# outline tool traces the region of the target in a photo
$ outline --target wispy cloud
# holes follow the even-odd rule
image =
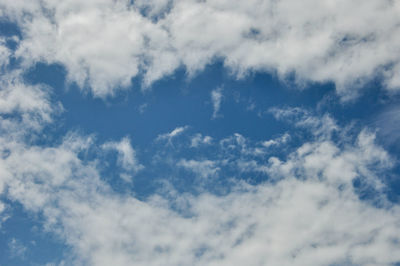
[[[267,141],[262,142],[262,145],[267,148],[271,147],[272,146],[277,146],[282,144],[286,144],[290,139],[290,135],[287,133],[286,133],[280,137],[276,139],[272,139]]]
[[[400,145],[400,108],[397,106],[389,106],[382,112],[372,119],[373,124],[377,126],[378,130],[378,135],[383,137],[381,138],[386,144],[393,145]]]
[[[11,252],[11,257],[15,258],[24,259],[27,251],[27,247],[23,245],[20,241],[14,238],[12,238],[8,244],[10,254]]]
[[[220,116],[219,113],[221,107],[222,99],[223,99],[222,88],[218,87],[220,88],[214,89],[216,90],[211,91],[211,98],[213,106],[213,111],[212,118],[215,119],[219,116]]]
[[[130,178],[138,172],[142,170],[145,167],[139,163],[136,157],[136,151],[132,147],[129,138],[125,137],[119,142],[107,142],[102,145],[102,148],[106,150],[114,150],[118,152],[118,158],[117,163],[122,167],[125,172],[120,177],[126,181],[131,181]]]
[[[202,178],[206,178],[210,177],[215,176],[220,169],[217,165],[217,163],[213,161],[209,160],[204,160],[200,161],[192,160],[181,159],[177,164],[177,166],[184,168],[187,170],[191,171]]]
[[[203,136],[202,134],[198,133],[192,137],[190,141],[192,141],[191,142],[190,146],[194,148],[199,147],[201,145],[210,145],[212,143],[213,139],[212,137],[208,136]]]
[[[172,140],[180,135],[190,127],[188,126],[181,126],[183,127],[178,127],[171,131],[171,132],[158,135],[156,139],[156,141],[167,141],[168,144],[172,144]]]
[[[146,103],[142,103],[144,104],[141,104],[138,108],[139,113],[142,114],[145,112],[148,107],[148,104]]]

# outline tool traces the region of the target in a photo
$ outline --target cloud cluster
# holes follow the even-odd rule
[[[391,265],[400,262],[400,206],[386,200],[384,176],[396,163],[384,149],[375,143],[375,135],[365,129],[350,137],[329,115],[316,116],[300,108],[270,109],[275,118],[292,123],[300,131],[307,131],[310,136],[285,156],[274,156],[270,151],[282,147],[292,140],[288,133],[271,140],[254,143],[238,133],[220,140],[198,134],[190,137],[185,152],[169,167],[179,167],[218,185],[219,173],[234,169],[238,174],[249,177],[260,171],[266,178],[254,185],[244,181],[226,182],[220,194],[198,190],[197,194],[179,193],[167,186],[164,192],[140,200],[131,193],[118,193],[102,174],[102,152],[117,151],[117,164],[125,175],[145,170],[128,138],[98,144],[94,138],[70,132],[55,143],[40,144],[55,116],[63,110],[62,106],[53,100],[48,86],[24,84],[20,70],[8,70],[0,76],[0,194],[8,203],[0,202],[1,215],[8,210],[10,202],[16,202],[42,222],[44,229],[55,234],[69,246],[73,254],[63,259],[64,265],[307,265]],[[21,26],[21,39],[15,38],[18,47],[14,52],[0,39],[1,70],[7,69],[11,57],[17,57],[22,67],[28,68],[37,62],[58,63],[67,67],[69,80],[83,87],[89,86],[95,96],[105,97],[130,84],[132,76],[143,75],[143,82],[148,85],[183,65],[192,76],[218,57],[239,76],[251,71],[272,71],[284,78],[294,72],[298,81],[335,82],[340,93],[350,96],[354,93],[350,86],[361,84],[380,74],[389,90],[398,88],[398,4],[393,1],[301,1],[228,1],[156,0],[148,1],[68,0],[18,1],[0,0],[1,14]],[[154,143],[164,143],[167,151],[174,151],[172,143],[189,129],[183,125],[157,137]],[[14,238],[8,246],[18,255],[29,253],[25,246]],[[206,147],[220,152],[209,158],[194,151]],[[370,201],[361,199],[360,193],[364,188],[373,194]],[[87,156],[93,148],[100,156]]]
[[[64,265],[207,265],[328,265],[339,264],[362,265],[390,265],[399,261],[400,207],[385,200],[380,192],[383,185],[379,176],[392,167],[393,161],[385,151],[374,143],[374,135],[362,130],[354,141],[344,138],[342,143],[333,141],[329,132],[338,128],[329,125],[332,121],[323,117],[319,119],[304,111],[296,110],[302,114],[297,121],[299,126],[312,123],[319,133],[296,149],[283,160],[258,151],[245,137],[238,134],[210,145],[216,145],[228,150],[229,160],[236,155],[239,162],[250,156],[262,156],[264,162],[259,162],[271,179],[256,185],[238,181],[222,196],[202,191],[196,195],[175,193],[173,189],[168,189],[166,194],[153,195],[144,200],[139,200],[130,194],[118,194],[102,177],[98,159],[87,158],[84,154],[96,145],[93,138],[70,133],[57,145],[39,146],[29,142],[26,137],[30,130],[18,136],[2,131],[0,145],[0,178],[3,195],[13,201],[18,202],[29,212],[40,214],[45,230],[55,233],[72,248],[73,257],[65,258]],[[216,162],[209,160],[198,161],[182,159],[178,164],[200,175],[206,170],[216,179],[215,173],[225,167],[224,159]],[[119,142],[107,142],[101,147],[118,150],[120,166],[130,169],[135,157],[133,150],[127,138]],[[360,179],[378,192],[378,205],[361,200],[353,185],[354,179]],[[10,108],[22,116],[26,113],[42,113],[42,108],[25,109],[20,108]],[[185,131],[185,126],[168,133],[162,139],[167,141]],[[29,94],[25,94],[46,106],[47,93],[43,93],[38,99]],[[289,116],[294,110],[276,110],[274,111]],[[232,150],[238,150],[241,154],[235,155]],[[47,114],[51,116],[53,111],[49,109]]]
[[[15,148],[8,157],[2,159],[1,171],[11,177],[6,184],[8,197],[23,204],[27,210],[43,214],[47,229],[61,236],[73,249],[77,258],[70,263],[77,265],[181,265],[257,265],[262,264],[285,265],[321,265],[342,264],[365,265],[389,265],[400,260],[399,250],[400,218],[400,209],[387,203],[384,207],[379,208],[360,200],[352,185],[354,178],[376,178],[375,169],[390,167],[390,159],[384,151],[373,143],[373,136],[362,131],[355,143],[342,151],[329,141],[317,141],[304,144],[284,161],[272,157],[267,168],[276,182],[268,182],[254,186],[243,183],[237,184],[230,193],[220,196],[204,193],[197,196],[189,195],[178,195],[173,199],[155,195],[142,202],[129,195],[116,194],[107,184],[100,180],[99,174],[94,164],[80,160],[72,148],[88,141],[80,138],[67,139],[60,146],[51,148],[25,147]],[[172,209],[171,205],[178,206],[179,211]]]
[[[300,84],[311,82],[334,82],[339,93],[345,98],[355,97],[360,86],[378,77],[389,91],[396,91],[400,88],[399,9],[398,2],[389,0],[328,1],[309,0],[300,2],[294,0],[208,1],[187,0],[181,1],[170,0],[134,1],[123,0],[113,1],[88,1],[70,0],[61,2],[52,0],[36,1],[19,1],[1,0],[2,15],[20,26],[22,37],[15,54],[28,67],[36,62],[57,63],[66,67],[69,81],[75,82],[83,88],[90,88],[95,96],[104,97],[130,85],[132,78],[141,75],[145,87],[167,75],[171,74],[182,65],[191,76],[216,60],[221,60],[238,78],[252,71],[275,73],[284,80],[293,79]]]

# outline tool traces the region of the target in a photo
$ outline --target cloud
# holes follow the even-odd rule
[[[388,265],[400,261],[398,252],[400,231],[399,222],[400,208],[381,199],[384,205],[378,207],[360,199],[351,183],[355,178],[368,179],[378,179],[379,170],[391,169],[392,162],[387,153],[374,143],[373,135],[363,130],[354,143],[347,143],[346,149],[341,149],[330,140],[317,139],[303,144],[284,160],[271,157],[265,166],[275,181],[255,185],[239,182],[222,196],[203,192],[198,195],[182,194],[173,199],[156,194],[143,202],[127,194],[116,194],[100,177],[94,163],[79,159],[78,152],[70,149],[71,140],[59,146],[44,148],[19,146],[8,158],[2,159],[1,168],[12,176],[8,181],[8,197],[21,203],[27,210],[42,213],[45,220],[47,229],[61,236],[77,255],[74,265],[161,265],[255,265],[259,264],[274,265],[327,265],[331,264]],[[182,164],[200,170],[214,163],[182,160]],[[175,204],[181,206],[179,211],[170,207]],[[86,142],[80,137],[72,141]]]
[[[146,103],[142,103],[144,104],[141,104],[138,108],[139,113],[142,114],[145,112],[148,107],[148,104]]]
[[[290,136],[287,132],[280,137],[276,139],[272,139],[267,141],[265,141],[261,144],[265,147],[268,148],[272,146],[277,146],[282,144],[286,144],[290,139]]]
[[[228,149],[233,149],[240,148],[243,153],[246,149],[246,138],[242,135],[238,133],[234,133],[232,136],[225,138],[220,141],[220,145],[227,148]]]
[[[6,46],[6,38],[0,37],[0,68],[2,71],[4,67],[9,64],[9,60],[12,53]]]
[[[3,115],[8,114],[7,118],[2,117],[0,120],[0,127],[7,131],[14,130],[16,135],[22,133],[21,127],[29,128],[31,130],[38,130],[42,129],[43,125],[53,122],[54,116],[62,112],[63,108],[61,104],[56,102],[52,104],[50,95],[51,89],[44,85],[31,85],[25,84],[20,76],[22,72],[15,70],[17,71],[11,71],[3,75],[0,80],[0,114]],[[22,122],[18,124],[18,127],[13,127],[17,124],[11,121],[16,121],[17,117]]]
[[[294,108],[278,108],[274,107],[269,109],[269,112],[278,120],[285,121],[289,123],[293,124],[297,127],[304,128],[308,129],[313,135],[321,137],[323,136],[329,138],[333,132],[338,131],[339,128],[335,120],[329,114],[325,114],[320,117],[313,115],[313,113],[308,110],[301,108],[296,107]]]
[[[196,148],[200,146],[201,145],[210,145],[212,142],[212,137],[208,136],[202,136],[202,134],[198,133],[192,137],[190,141],[191,141],[191,143],[190,147]]]
[[[245,177],[232,182],[223,183],[222,193],[158,193],[141,200],[131,194],[117,193],[101,174],[101,156],[94,158],[84,155],[99,147],[118,151],[117,163],[126,171],[138,171],[141,167],[128,138],[98,146],[93,137],[68,132],[58,143],[37,144],[46,125],[51,125],[61,107],[51,99],[51,93],[45,86],[27,86],[16,73],[1,76],[0,127],[0,192],[2,197],[19,204],[34,217],[39,217],[46,232],[51,232],[71,248],[66,259],[70,265],[268,265],[392,265],[400,261],[400,207],[385,198],[385,176],[397,163],[384,149],[375,143],[375,134],[364,128],[350,138],[329,114],[319,116],[300,108],[272,109],[275,117],[294,124],[299,131],[306,131],[311,135],[285,156],[278,157],[263,151],[263,142],[255,142],[238,133],[210,144],[215,146],[211,158],[181,158],[177,165],[205,178],[224,171]],[[130,84],[131,78],[143,70],[145,83],[150,83],[184,64],[191,75],[219,56],[226,66],[244,75],[249,70],[277,71],[281,77],[295,70],[297,78],[318,81],[334,80],[340,93],[350,93],[348,85],[362,83],[366,77],[387,62],[387,53],[391,52],[391,65],[382,71],[388,89],[395,89],[397,57],[396,31],[396,3],[374,1],[330,4],[313,1],[297,4],[293,1],[259,2],[255,10],[255,2],[240,2],[154,1],[130,5],[121,1],[24,1],[1,1],[2,12],[19,23],[24,36],[15,52],[26,68],[38,61],[64,64],[68,71],[68,80],[84,87],[89,84],[95,96],[105,97]],[[170,143],[189,128],[185,126],[158,136],[156,140]],[[8,246],[17,254],[25,254],[27,248],[16,239],[11,239]],[[267,178],[253,184],[243,181],[253,176],[254,172],[262,172]],[[371,199],[361,200],[360,191],[365,188],[372,194]],[[151,19],[142,16],[140,11],[149,13]],[[195,157],[192,148],[185,155]],[[354,185],[356,180],[361,183],[360,188]],[[361,14],[354,17],[354,9]],[[334,132],[344,132],[334,137]]]
[[[18,240],[14,238],[12,238],[9,242],[8,244],[9,250],[11,254],[11,257],[22,259],[24,258],[27,251],[27,247],[26,247]]]
[[[270,0],[232,1],[139,1],[84,1],[72,0],[60,2],[48,0],[42,1],[11,1],[3,0],[1,4],[4,16],[19,25],[23,37],[15,53],[26,68],[38,62],[61,64],[66,67],[68,81],[76,83],[84,89],[90,88],[96,97],[106,97],[130,86],[132,78],[142,75],[144,87],[150,86],[153,82],[171,74],[181,66],[185,67],[189,76],[193,76],[217,58],[239,78],[254,70],[275,74],[284,81],[294,79],[299,84],[333,82],[343,99],[355,97],[364,84],[376,78],[380,78],[384,87],[391,92],[397,92],[400,87],[400,54],[397,48],[400,42],[398,9],[399,5],[396,1],[382,0],[342,2],[333,4],[316,0],[308,0],[300,5],[295,0],[274,1]]]
[[[188,126],[184,126],[182,127],[178,127],[171,131],[171,132],[163,134],[158,135],[156,139],[156,141],[167,141],[168,144],[172,144],[172,140],[183,133],[185,131],[189,128]]]
[[[218,113],[220,109],[223,96],[222,92],[222,88],[217,88],[211,92],[211,98],[213,106],[213,111],[212,118],[215,119],[218,117]]]
[[[6,212],[7,208],[5,204],[1,201],[0,202],[0,230],[1,228],[3,223],[10,217]],[[0,195],[2,189],[0,187]]]
[[[205,179],[209,177],[212,177],[216,175],[220,169],[217,165],[217,163],[213,161],[209,160],[204,160],[200,161],[192,160],[181,159],[177,164],[177,166],[181,167],[187,170],[191,171],[202,178]]]
[[[400,136],[398,133],[400,130],[400,108],[397,106],[388,106],[385,110],[372,119],[373,123],[378,129],[378,134],[381,138],[386,144],[395,145],[400,145]]]
[[[144,166],[138,162],[135,151],[132,147],[130,141],[128,137],[124,137],[120,142],[107,142],[102,145],[102,148],[106,150],[114,150],[118,152],[118,157],[117,162],[120,167],[122,167],[125,172],[124,174],[121,174],[121,178],[122,178],[126,181],[130,181],[130,177],[140,171],[144,169]]]
[[[394,161],[383,148],[374,143],[374,134],[366,130],[361,130],[355,139],[338,136],[341,141],[335,141],[328,130],[340,130],[339,126],[331,127],[333,121],[324,116],[318,117],[299,109],[300,119],[293,120],[299,125],[298,130],[315,130],[322,133],[315,134],[283,158],[265,154],[257,154],[262,158],[257,163],[270,178],[253,186],[243,180],[224,184],[224,193],[214,194],[206,191],[195,194],[154,194],[141,201],[132,195],[118,193],[102,178],[98,158],[90,159],[83,155],[95,146],[94,139],[74,133],[67,135],[59,144],[42,146],[26,142],[26,138],[10,135],[5,131],[1,132],[0,180],[3,187],[1,195],[12,201],[20,203],[27,212],[39,214],[47,232],[53,232],[69,246],[74,257],[65,258],[69,264],[78,265],[222,265],[328,265],[337,264],[370,265],[389,265],[399,262],[400,207],[385,199],[383,175],[393,168]],[[218,160],[205,159],[199,160],[181,158],[180,166],[204,177],[226,170],[232,165],[229,161],[238,162],[254,158],[253,150],[263,143],[251,141],[238,133],[214,144],[220,151]],[[118,150],[121,167],[132,167],[133,150],[128,139],[124,138],[120,141],[112,141],[103,145],[108,148]],[[379,204],[360,199],[359,193],[353,184],[356,179],[373,191]],[[162,139],[169,140],[183,133],[186,127],[179,127],[171,132],[163,135]],[[19,112],[30,112],[23,109],[15,109]]]

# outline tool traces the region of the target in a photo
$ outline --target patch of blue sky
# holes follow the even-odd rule
[[[115,98],[100,99],[82,91],[74,85],[68,86],[65,79],[65,71],[61,66],[38,64],[25,75],[26,82],[33,84],[45,83],[54,89],[53,98],[61,102],[65,110],[58,118],[58,124],[43,141],[51,144],[57,137],[61,138],[70,130],[75,130],[87,135],[94,134],[96,140],[100,143],[112,140],[119,140],[126,136],[130,138],[133,147],[137,150],[140,161],[145,165],[151,165],[136,175],[132,184],[127,184],[119,178],[112,160],[104,160],[111,163],[105,170],[105,175],[115,188],[126,189],[133,189],[137,195],[150,195],[158,189],[160,180],[169,179],[181,191],[192,191],[199,185],[191,178],[189,173],[168,165],[154,163],[154,156],[161,152],[166,152],[177,160],[181,158],[193,159],[217,157],[215,145],[196,150],[190,148],[190,137],[198,133],[211,137],[217,142],[237,133],[254,142],[270,140],[289,132],[292,138],[289,149],[284,150],[276,149],[273,155],[283,159],[287,154],[312,137],[312,132],[300,130],[290,123],[276,120],[270,112],[271,108],[299,107],[311,111],[316,115],[330,114],[342,126],[355,122],[355,131],[368,124],[375,131],[373,116],[386,108],[388,102],[394,102],[398,100],[388,100],[388,96],[379,88],[379,81],[369,84],[360,98],[350,103],[342,103],[335,93],[334,84],[311,84],[302,89],[295,88],[295,84],[284,83],[273,75],[262,73],[254,73],[242,79],[235,79],[219,61],[208,67],[192,79],[188,79],[183,68],[170,77],[165,78],[155,83],[149,91],[142,91],[139,78],[135,79],[132,87],[122,91]],[[173,140],[172,145],[156,142],[157,136],[182,126],[189,126],[185,133]],[[211,91],[223,87],[223,97],[218,117],[212,120],[213,106],[210,95]],[[225,179],[239,176],[229,168],[220,170],[217,181],[223,183]],[[260,182],[269,178],[261,173],[253,173],[254,178],[249,178],[253,182]],[[390,146],[395,156],[397,151],[396,146]],[[146,104],[145,110],[141,111],[138,107]],[[379,142],[385,143],[378,138]]]
[[[46,84],[53,89],[53,101],[60,101],[65,110],[57,119],[57,124],[48,130],[46,136],[36,140],[45,144],[49,144],[63,137],[67,131],[74,130],[87,134],[94,134],[96,139],[100,143],[111,140],[117,140],[129,135],[134,147],[138,150],[140,159],[145,165],[151,164],[155,154],[159,148],[154,142],[159,134],[169,132],[178,126],[189,126],[189,134],[199,133],[210,136],[217,141],[237,133],[254,141],[268,140],[288,132],[292,135],[292,148],[296,147],[307,140],[307,136],[286,122],[275,120],[268,110],[273,107],[299,107],[310,110],[317,110],[318,114],[330,113],[342,126],[356,120],[361,125],[374,125],[372,117],[386,108],[388,100],[378,81],[369,84],[360,98],[350,104],[341,102],[335,93],[334,84],[308,84],[303,89],[296,88],[296,84],[289,81],[285,83],[273,75],[264,73],[255,73],[238,80],[223,66],[222,62],[215,62],[192,79],[188,79],[184,69],[177,70],[172,77],[167,77],[155,83],[149,91],[141,91],[140,78],[134,79],[132,87],[120,92],[116,97],[104,99],[94,98],[90,93],[83,91],[74,84],[70,85],[66,84],[66,71],[62,66],[39,63],[25,73],[25,81],[31,84]],[[163,166],[147,169],[136,175],[131,187],[138,195],[150,195],[158,188],[157,178],[165,178],[168,172]],[[219,87],[224,88],[219,117],[212,119],[213,107],[210,96],[211,91]],[[110,176],[109,181],[117,187],[126,188],[126,184],[116,177],[114,165],[109,167],[104,176]],[[10,36],[18,34],[18,28],[11,24],[3,24],[3,35]],[[193,157],[193,148],[180,150],[179,155],[183,158]],[[193,184],[188,177],[184,179],[181,189],[190,191]],[[203,149],[198,156],[211,157],[216,149],[210,147],[208,151]],[[180,177],[189,175],[181,171],[168,173],[171,176],[178,176],[176,185],[182,182]],[[233,176],[233,172],[223,169],[218,180]],[[288,151],[277,152],[273,155],[284,158]],[[396,144],[387,147],[397,153]],[[261,181],[268,178],[261,174],[256,174],[263,176],[254,179]],[[178,154],[176,147],[171,147],[170,152]],[[137,108],[146,104],[146,108],[142,111]],[[180,143],[181,139],[173,140]]]
[[[28,212],[17,202],[10,201],[2,197],[2,201],[8,204],[8,206],[13,206],[5,211],[7,219],[2,222],[0,229],[0,248],[1,252],[0,261],[0,265],[44,265],[47,263],[59,263],[66,253],[68,253],[69,248],[59,237],[45,229],[43,226],[43,220],[40,215],[34,213]],[[12,241],[18,242],[18,246],[13,246]]]

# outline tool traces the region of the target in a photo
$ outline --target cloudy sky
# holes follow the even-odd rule
[[[0,0],[0,265],[66,266],[79,265],[108,266],[141,265],[145,266],[212,265],[242,266],[275,265],[400,265],[400,2],[389,0],[245,0]]]

